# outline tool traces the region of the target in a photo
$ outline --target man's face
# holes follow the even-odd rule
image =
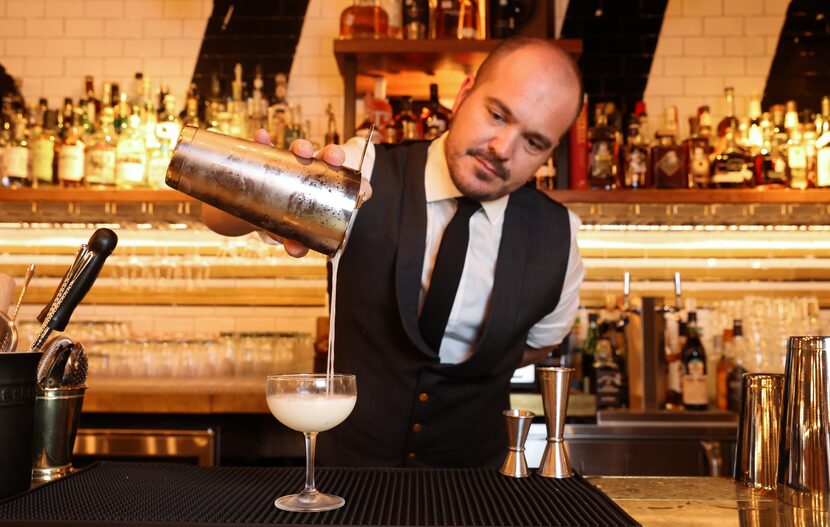
[[[455,101],[451,126],[445,145],[448,165],[453,182],[464,195],[482,201],[497,199],[520,188],[546,160],[569,125],[576,111],[579,87],[573,82],[556,83],[556,75],[540,65],[540,61],[550,60],[550,56],[535,50],[522,49],[504,57],[485,79],[480,79],[473,90],[471,79],[466,80]]]

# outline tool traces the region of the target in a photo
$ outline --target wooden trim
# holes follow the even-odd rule
[[[156,190],[151,189],[135,190],[118,189],[106,190],[62,188],[39,188],[35,189],[28,188],[24,189],[0,189],[0,202],[42,202],[129,203],[176,203],[197,202],[194,198],[178,191],[162,189]]]
[[[794,189],[677,189],[673,190],[655,189],[631,190],[541,190],[561,203],[629,204],[749,204],[771,203],[792,204],[807,203],[830,204],[830,191],[819,189],[800,190]]]

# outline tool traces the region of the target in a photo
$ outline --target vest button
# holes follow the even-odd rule
[[[407,459],[410,461],[414,461],[416,458],[416,454],[412,452],[411,452],[407,454]]]
[[[420,432],[423,428],[423,426],[421,424],[417,423],[415,424],[414,424],[412,428],[413,432]]]
[[[419,401],[422,402],[427,402],[429,399],[429,395],[426,393],[420,393],[418,397]]]

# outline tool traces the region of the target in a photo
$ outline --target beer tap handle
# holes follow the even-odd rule
[[[682,308],[682,304],[681,297],[682,293],[680,272],[675,272],[674,275],[675,302],[675,307],[679,312]]]
[[[624,272],[624,304],[623,306],[625,311],[630,310],[630,272]]]

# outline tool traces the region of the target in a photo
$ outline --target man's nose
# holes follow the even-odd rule
[[[490,142],[488,146],[491,153],[502,160],[506,160],[510,157],[517,135],[510,125],[499,130],[495,137]]]

